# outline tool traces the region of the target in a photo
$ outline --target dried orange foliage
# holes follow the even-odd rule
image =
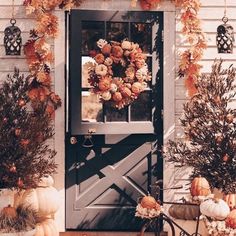
[[[37,109],[42,103],[46,104],[45,111],[53,117],[55,109],[57,109],[61,104],[61,100],[59,96],[54,93],[51,89],[51,80],[52,80],[50,72],[51,72],[50,66],[53,61],[53,55],[50,48],[48,41],[51,38],[55,38],[59,32],[58,27],[58,19],[53,13],[56,7],[62,8],[66,10],[70,9],[74,6],[78,6],[83,0],[25,0],[24,4],[26,7],[26,14],[29,15],[30,14],[35,16],[36,21],[36,25],[34,29],[30,31],[30,38],[27,42],[24,47],[24,53],[25,53],[31,75],[31,85],[29,89],[29,96],[32,102],[34,109]]]
[[[180,55],[179,71],[179,75],[185,77],[185,83],[189,96],[194,95],[197,91],[195,85],[195,81],[198,76],[199,78],[201,66],[199,62],[203,56],[204,50],[207,46],[205,37],[202,31],[200,21],[198,17],[198,13],[200,8],[200,0],[175,0],[176,6],[181,7],[181,15],[180,19],[183,26],[182,28],[182,32],[190,46]]]
[[[156,7],[162,0],[140,0],[140,4],[143,10],[149,10]]]
[[[186,39],[186,41],[190,46],[185,51],[181,53],[180,57],[179,70],[179,75],[185,78],[185,83],[189,96],[194,95],[197,91],[195,85],[195,80],[200,74],[201,65],[199,63],[203,55],[204,49],[207,47],[205,38],[201,28],[200,21],[198,17],[198,13],[200,8],[200,0],[173,0],[176,6],[181,8],[181,15],[180,19],[183,26],[182,28],[182,32]],[[141,7],[145,10],[149,10],[157,6],[162,0],[140,0]]]

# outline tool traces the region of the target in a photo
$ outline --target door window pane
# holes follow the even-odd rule
[[[152,29],[150,24],[140,23],[131,23],[131,40],[139,44],[143,51],[144,52],[150,54],[151,54],[152,48]]]
[[[111,22],[107,22],[107,40],[110,41],[116,41],[120,42],[124,39],[129,37],[128,30],[128,23]]]
[[[88,81],[89,77],[89,72],[88,74],[89,67],[93,65],[95,62],[95,61],[92,57],[86,56],[82,56],[81,61],[81,70],[82,74],[81,72],[82,84],[82,88],[91,88],[91,86]]]
[[[105,33],[104,28],[104,22],[85,21],[83,21],[82,24],[82,54],[85,55],[89,55],[89,52],[96,49],[96,43],[100,38],[104,38]]]
[[[108,105],[105,107],[106,121],[107,122],[113,122],[117,121],[116,122],[120,121],[120,122],[122,121],[123,122],[127,121],[127,108],[126,108],[119,110]]]
[[[138,99],[134,101],[131,105],[131,121],[149,121],[153,120],[151,118],[151,96],[150,92],[146,91],[146,92],[141,93],[138,98]]]
[[[93,94],[88,91],[83,91],[82,94],[82,121],[85,122],[101,122],[102,120],[102,105],[99,101],[99,97],[97,95]]]

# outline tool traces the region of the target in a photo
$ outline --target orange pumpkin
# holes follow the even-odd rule
[[[114,101],[118,102],[122,100],[122,94],[119,92],[115,92],[112,97]]]
[[[111,93],[108,91],[106,91],[102,93],[101,96],[103,100],[108,101],[111,99]]]
[[[141,203],[140,203],[143,208],[151,209],[155,209],[159,207],[157,206],[161,206],[156,202],[155,198],[149,195],[148,196],[144,196],[141,201]]]
[[[111,85],[111,80],[105,77],[104,78],[100,80],[98,86],[101,91],[105,91],[110,89]]]
[[[111,52],[113,56],[114,57],[118,59],[120,59],[123,55],[123,49],[119,46],[113,46],[111,50]]]
[[[10,218],[16,218],[17,217],[17,213],[16,208],[11,206],[12,205],[8,205],[8,206],[3,208],[2,210],[2,214],[9,217]]]
[[[195,177],[192,182],[191,185],[190,192],[192,196],[206,196],[210,194],[211,194],[210,186],[207,180],[203,177],[199,176],[200,177]]]
[[[232,209],[236,208],[236,194],[234,193],[229,193],[231,194],[224,195],[224,199],[226,203],[227,203],[231,210],[234,210]]]
[[[125,87],[121,90],[121,92],[124,97],[130,97],[132,92],[131,91],[129,88]]]
[[[109,44],[105,44],[102,48],[101,50],[104,55],[109,55],[111,51],[111,45]]]
[[[227,217],[225,221],[226,225],[226,226],[231,228],[236,229],[236,209],[235,209],[231,211]]]
[[[133,83],[133,84],[131,88],[132,92],[134,92],[136,94],[140,93],[142,90],[142,84],[140,82],[137,82]]]

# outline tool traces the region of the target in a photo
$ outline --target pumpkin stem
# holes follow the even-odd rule
[[[185,198],[183,196],[181,199],[184,204],[187,202]]]
[[[220,199],[218,198],[214,198],[214,202],[217,203],[219,203]]]

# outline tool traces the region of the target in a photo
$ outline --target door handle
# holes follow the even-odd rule
[[[74,145],[78,142],[76,137],[72,136],[71,138],[70,136],[70,144]]]

